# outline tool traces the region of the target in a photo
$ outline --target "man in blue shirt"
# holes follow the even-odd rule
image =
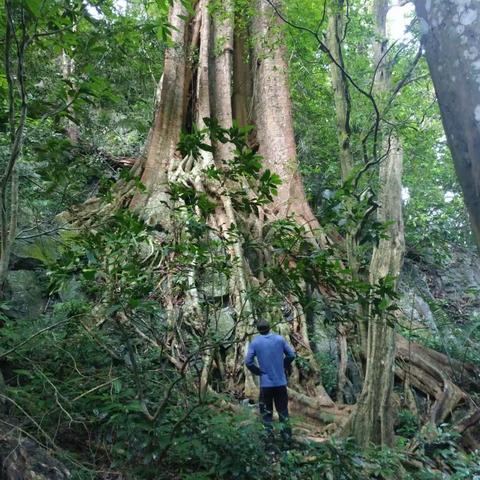
[[[268,431],[272,432],[273,402],[283,425],[281,432],[282,437],[285,441],[289,441],[291,437],[291,431],[287,424],[288,416],[287,372],[291,372],[291,365],[296,355],[293,349],[282,336],[270,332],[269,322],[261,320],[256,324],[260,335],[254,337],[249,345],[245,360],[246,367],[254,374],[260,376],[260,391],[259,406],[264,425]],[[258,366],[254,363],[257,358]]]

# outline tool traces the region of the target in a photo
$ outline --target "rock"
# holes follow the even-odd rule
[[[430,270],[424,268],[425,266],[421,264],[418,264],[406,258],[401,276],[400,289],[401,294],[408,296],[409,292],[413,291],[428,301],[429,299],[433,300],[434,298],[429,286],[430,280]]]
[[[77,300],[81,300],[86,298],[85,294],[82,289],[81,284],[77,277],[73,276],[74,277],[69,278],[64,282],[62,284],[58,291],[59,297],[62,302],[66,302],[77,299]]]
[[[448,296],[452,297],[453,300],[458,300],[474,293],[478,294],[480,290],[480,263],[477,255],[459,250],[453,250],[451,261],[442,268],[438,272],[442,288]]]
[[[17,241],[13,249],[13,255],[19,259],[32,259],[36,260],[42,264],[48,264],[53,262],[57,259],[59,255],[58,242],[50,236],[45,235],[29,241]]]
[[[6,296],[9,308],[6,313],[9,317],[19,319],[35,319],[43,312],[46,302],[42,285],[44,281],[39,273],[29,270],[13,270],[8,273],[7,281]]]
[[[441,322],[442,318],[434,318],[442,315],[446,316],[452,320],[464,323],[474,316],[480,314],[480,259],[476,253],[457,247],[451,246],[449,258],[441,263],[428,262],[426,258],[414,259],[408,258],[405,262],[400,285],[400,290],[402,297],[399,304],[406,318],[425,325],[434,331],[436,330],[435,324]]]
[[[234,330],[235,326],[234,313],[231,308],[225,308],[216,312],[214,321],[212,326],[215,332],[216,338],[226,345],[233,337]]]
[[[433,315],[429,305],[424,298],[416,293],[410,288],[403,288],[402,295],[398,303],[399,307],[403,312],[407,321],[412,321],[414,325],[418,323],[429,326],[433,330],[437,330]]]
[[[199,286],[199,291],[207,298],[216,298],[223,297],[229,294],[229,281],[228,277],[224,273],[216,271],[211,271],[202,275],[200,279]]]
[[[3,431],[3,427],[0,433],[0,462],[2,469],[0,478],[7,480],[66,480],[71,478],[71,474],[67,468],[61,463],[50,455],[47,451],[32,440],[20,436],[16,429]]]

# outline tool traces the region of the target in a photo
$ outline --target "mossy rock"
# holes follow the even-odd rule
[[[215,313],[215,315],[211,325],[215,333],[215,337],[224,344],[228,343],[233,336],[235,325],[234,313],[231,308],[224,308]]]
[[[0,478],[7,480],[66,480],[71,478],[71,474],[69,470],[49,452],[32,440],[24,437],[20,428],[6,428],[0,425],[0,463],[2,470]],[[16,420],[7,418],[9,425],[15,424]]]
[[[82,288],[81,282],[79,281],[77,277],[73,276],[64,282],[62,284],[58,291],[59,297],[62,302],[68,302],[74,300],[83,300],[87,298]]]
[[[200,279],[199,289],[203,296],[207,298],[216,298],[223,297],[229,294],[229,280],[226,274],[217,271],[217,272],[212,271],[203,274]]]
[[[21,319],[34,319],[43,313],[46,302],[44,285],[46,281],[41,274],[30,270],[13,270],[9,272],[7,279],[7,289],[6,287],[8,307],[6,314],[12,318]]]
[[[46,236],[42,236],[30,242],[24,241],[19,241],[14,245],[13,254],[19,258],[28,258],[37,260],[43,264],[49,264],[57,260],[59,255],[58,242],[51,237]]]

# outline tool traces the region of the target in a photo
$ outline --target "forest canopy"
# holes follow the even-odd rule
[[[0,479],[471,479],[480,476],[480,260],[480,6],[473,0],[4,0],[0,6],[0,352]],[[265,385],[265,364],[277,361],[254,352],[265,336],[283,340],[278,383]],[[265,387],[283,389],[272,424]],[[253,369],[248,355],[257,355]]]

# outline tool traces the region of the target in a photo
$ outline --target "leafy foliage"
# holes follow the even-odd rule
[[[353,279],[340,240],[322,250],[313,247],[303,227],[288,218],[267,224],[259,240],[243,224],[222,236],[207,222],[218,201],[183,181],[169,184],[174,207],[169,213],[181,227],[170,236],[148,226],[128,209],[95,218],[87,231],[55,222],[56,215],[96,195],[104,205],[115,198],[114,184],[120,179],[145,188],[128,168],[140,157],[152,119],[155,88],[161,75],[161,62],[171,29],[166,17],[171,0],[86,1],[68,0],[20,0],[13,2],[15,26],[30,38],[24,63],[28,107],[24,143],[19,165],[20,187],[19,229],[14,261],[36,270],[48,270],[49,298],[44,313],[31,322],[10,320],[8,301],[1,301],[0,361],[5,382],[0,385],[6,415],[17,418],[21,429],[66,459],[78,480],[110,475],[125,478],[246,479],[268,478],[329,479],[402,478],[408,479],[469,478],[480,475],[478,454],[460,452],[455,434],[444,426],[425,435],[411,411],[398,412],[399,448],[361,451],[350,441],[330,440],[321,444],[306,442],[273,457],[264,454],[265,434],[247,406],[238,406],[234,414],[224,406],[237,400],[221,394],[225,381],[213,378],[214,391],[204,392],[199,387],[206,350],[222,355],[232,346],[232,329],[245,318],[228,314],[231,323],[220,329],[218,311],[223,310],[235,264],[227,253],[238,238],[260,285],[250,285],[247,295],[256,316],[269,317],[276,328],[293,319],[292,307],[286,299],[293,293],[309,319],[309,328],[330,328],[356,321],[360,311],[395,320],[398,299],[394,278],[386,277],[373,286],[366,279],[372,250],[386,234],[389,224],[376,221],[378,162],[372,162],[373,140],[362,141],[372,124],[372,107],[364,96],[352,88],[351,143],[356,165],[350,179],[341,182],[333,96],[329,76],[330,63],[313,37],[294,28],[285,28],[291,56],[290,69],[298,150],[308,195],[326,233],[335,239],[356,236],[361,275]],[[449,243],[472,247],[468,220],[453,170],[425,61],[420,61],[416,74],[395,99],[377,98],[386,124],[384,139],[394,132],[401,140],[405,151],[404,200],[407,245],[410,255],[443,263],[450,257]],[[262,168],[262,158],[246,139],[252,127],[223,128],[216,120],[205,118],[206,128],[183,133],[178,149],[183,156],[197,159],[220,143],[232,146],[233,158],[200,173],[219,188],[217,194],[229,196],[237,213],[254,215],[276,195],[280,180],[276,173]],[[459,318],[450,305],[430,302],[443,336],[405,331],[407,335],[455,358],[480,364],[478,318]],[[347,70],[361,87],[367,89],[373,73],[370,51],[375,34],[363,0],[349,2],[349,16],[343,45]],[[332,3],[321,0],[288,1],[284,12],[293,22],[322,33],[327,25],[322,11]],[[0,74],[0,166],[5,166],[10,149],[8,83],[4,66]],[[403,79],[416,54],[418,32],[412,27],[413,37],[399,41],[392,49],[394,81]],[[336,354],[317,354],[324,385],[333,396],[337,387]],[[235,17],[243,32],[255,12],[251,1],[235,0]],[[21,247],[44,235],[53,242],[55,253],[47,255],[32,246],[26,261]],[[181,363],[170,354],[178,323],[183,325]],[[301,375],[312,371],[310,360],[300,356],[296,365]],[[190,307],[188,292],[199,291],[199,311]],[[1,3],[0,37],[6,36],[5,4]],[[220,2],[211,1],[211,15],[225,15]],[[413,456],[404,446],[411,437],[420,446]],[[207,327],[200,335],[195,323],[200,316]],[[173,310],[164,300],[167,279]],[[312,295],[312,286],[322,286],[323,295]],[[21,101],[16,95],[12,105],[18,110]],[[191,2],[184,0],[190,16],[193,12]],[[264,251],[272,253],[267,262],[261,257]],[[424,467],[419,471],[411,460],[419,461]],[[255,193],[247,196],[245,184]],[[7,43],[0,42],[3,55]],[[197,275],[192,282],[192,265]]]

